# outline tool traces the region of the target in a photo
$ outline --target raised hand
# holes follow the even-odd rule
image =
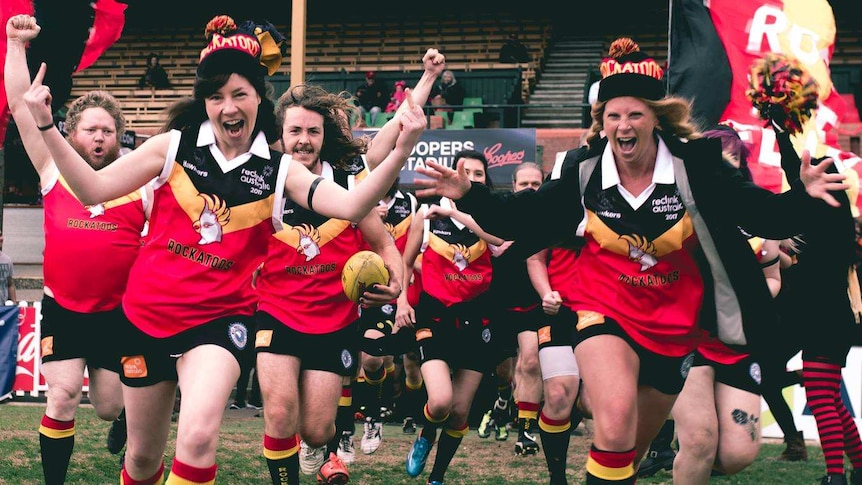
[[[38,126],[45,126],[53,123],[53,118],[51,106],[52,98],[49,86],[42,85],[47,69],[47,65],[43,62],[35,76],[28,91],[24,94],[23,98],[35,121]]]
[[[806,192],[813,198],[818,198],[823,200],[830,205],[834,207],[840,207],[839,203],[829,192],[849,189],[849,185],[843,182],[846,178],[843,174],[835,173],[829,173],[826,171],[829,166],[833,164],[833,159],[829,158],[825,159],[815,166],[811,165],[811,156],[809,150],[803,150],[800,168],[800,178],[805,186]]]
[[[7,21],[6,30],[7,40],[11,41],[16,40],[20,42],[28,42],[36,38],[41,31],[41,27],[37,24],[36,19],[29,15],[22,14],[13,16]]]
[[[434,48],[429,48],[424,55],[422,59],[424,68],[425,71],[434,74],[435,76],[440,75],[445,68],[445,56],[436,49]]]
[[[416,195],[421,198],[428,197],[447,197],[453,200],[456,200],[462,197],[470,190],[471,182],[464,168],[464,159],[458,161],[457,170],[451,169],[445,166],[432,161],[426,161],[426,167],[417,167],[416,171],[428,178],[418,178],[414,179],[414,184],[423,188],[416,191]]]

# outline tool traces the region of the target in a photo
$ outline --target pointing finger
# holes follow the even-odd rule
[[[33,80],[33,85],[35,86],[42,85],[44,78],[46,73],[47,67],[46,63],[42,62],[40,65],[40,67]]]

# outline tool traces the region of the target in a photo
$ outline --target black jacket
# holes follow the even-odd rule
[[[705,296],[701,313],[701,326],[717,334],[722,341],[738,349],[750,351],[760,345],[767,345],[778,323],[775,307],[758,262],[740,228],[752,234],[771,239],[784,239],[800,232],[800,217],[821,201],[809,198],[800,180],[796,180],[788,193],[775,194],[745,179],[737,170],[722,159],[720,141],[711,139],[701,139],[685,142],[669,137],[662,137],[673,156],[674,176],[705,256],[700,264],[705,286]],[[471,214],[485,230],[502,238],[518,241],[518,252],[525,257],[573,234],[585,215],[581,201],[581,177],[587,177],[597,168],[607,141],[603,139],[593,147],[574,150],[564,156],[579,168],[564,170],[559,178],[545,183],[537,191],[527,190],[516,193],[492,193],[483,185],[474,183],[470,191],[458,201],[459,208]]]

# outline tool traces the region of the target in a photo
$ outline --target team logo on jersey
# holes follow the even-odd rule
[[[298,253],[302,253],[306,257],[306,261],[309,261],[320,255],[320,248],[319,244],[320,240],[320,234],[318,229],[308,224],[303,224],[300,226],[295,226],[293,229],[299,233],[299,243],[296,249]]]
[[[263,167],[262,172],[263,177],[268,177],[272,175],[274,171],[274,169],[272,165],[267,165]]]
[[[394,305],[390,304],[386,304],[381,307],[381,312],[385,314],[390,316],[394,314],[396,309]]]
[[[491,330],[488,328],[484,328],[482,332],[481,337],[484,343],[488,344],[491,340]]]
[[[353,357],[350,351],[344,348],[341,352],[341,360],[342,364],[345,369],[349,369],[353,364]]]
[[[470,249],[466,245],[462,244],[449,244],[453,251],[452,263],[456,266],[458,270],[462,272],[469,266],[470,256]]]
[[[755,362],[750,365],[749,370],[749,374],[756,384],[760,385],[762,379],[761,368],[759,363]]]
[[[692,366],[695,358],[694,351],[685,357],[682,362],[680,368],[680,374],[683,379],[687,379],[687,377]]]
[[[90,218],[94,218],[105,214],[105,209],[104,205],[100,203],[101,204],[92,205],[86,207],[90,214]]]
[[[654,243],[643,236],[636,235],[621,235],[619,237],[628,243],[628,257],[630,261],[641,263],[640,271],[644,271],[656,265],[658,261],[656,257],[656,248]]]
[[[228,327],[229,336],[233,344],[240,350],[244,349],[248,342],[248,330],[245,324],[241,322],[233,322]]]
[[[194,223],[193,228],[202,236],[198,244],[209,244],[215,242],[221,242],[223,234],[223,226],[227,225],[230,219],[230,208],[225,201],[214,195],[202,194],[197,194],[205,201],[198,220]]]

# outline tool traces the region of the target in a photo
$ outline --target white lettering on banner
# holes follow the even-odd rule
[[[18,364],[16,374],[24,374],[33,377],[34,373],[28,369],[33,369],[32,365],[23,366],[20,364],[28,364],[35,361],[38,354],[38,344],[35,332],[30,332],[25,333],[19,342],[18,349]]]
[[[436,155],[453,156],[462,150],[467,149],[474,150],[474,143],[471,141],[454,140],[450,141],[437,141],[439,140],[424,141],[420,140],[414,148],[412,155],[419,155],[423,156]]]
[[[817,48],[820,39],[816,32],[795,24],[791,24],[785,13],[780,9],[773,6],[764,5],[757,9],[751,23],[746,51],[758,54],[769,51],[779,53],[783,53],[778,36],[782,33],[787,33],[791,54],[805,64],[816,63],[820,58]],[[767,42],[768,48],[761,50],[763,39]]]

